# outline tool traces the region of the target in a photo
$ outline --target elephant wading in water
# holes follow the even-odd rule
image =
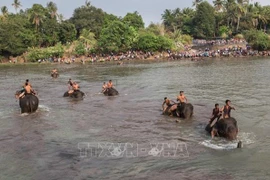
[[[175,117],[179,117],[184,119],[188,119],[192,117],[193,113],[193,109],[194,109],[193,105],[189,103],[180,103],[178,104],[177,105],[177,109],[173,111],[170,113],[169,111],[171,107],[172,106],[168,106],[165,111],[164,114],[165,115],[173,115]]]
[[[70,91],[65,92],[63,96],[64,97],[68,97],[76,99],[83,99],[85,95],[86,94],[79,90],[75,90],[71,93],[68,92]]]
[[[217,121],[215,125],[212,128],[210,123],[206,126],[205,130],[209,133],[211,134],[212,129],[214,134],[216,136],[218,136],[223,137],[230,141],[235,140],[237,139],[237,135],[239,130],[238,129],[237,122],[235,118],[230,117],[230,118],[221,119]],[[243,142],[239,141],[237,147],[237,148],[241,148],[242,147],[242,143]]]
[[[19,99],[19,104],[21,109],[21,113],[33,113],[37,111],[39,103],[39,99],[35,95],[31,94],[27,94],[25,95],[20,98]],[[16,92],[16,96],[19,96],[21,93],[22,92],[18,91]]]
[[[222,119],[218,120],[214,126],[212,128],[210,123],[206,126],[205,130],[211,134],[212,129],[213,130],[215,135],[218,136],[223,137],[229,140],[236,140],[237,138],[238,130],[237,121],[233,118],[232,117],[230,118]]]
[[[102,93],[106,96],[115,96],[119,94],[117,90],[113,88],[108,88]]]
[[[59,73],[55,72],[53,73],[51,73],[51,77],[54,78],[58,78],[59,77]]]

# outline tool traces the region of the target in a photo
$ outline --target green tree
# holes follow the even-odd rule
[[[6,6],[2,6],[4,7],[1,7],[1,12],[3,17],[6,17],[8,14],[8,8]]]
[[[59,38],[62,44],[70,43],[73,42],[76,38],[76,30],[75,25],[67,21],[65,21],[61,23],[59,29],[60,30],[59,33]]]
[[[158,36],[158,35],[163,36],[165,35],[165,30],[166,32],[164,24],[155,23],[151,23],[146,29],[146,31],[153,33]]]
[[[5,56],[15,55],[13,56],[19,55],[26,51],[28,47],[35,45],[35,38],[34,33],[30,30],[25,27],[29,27],[29,21],[25,17],[18,15],[14,15],[14,14],[9,16],[6,20],[0,23],[0,54],[1,54]]]
[[[74,24],[77,30],[77,32],[78,38],[83,29],[88,29],[96,35],[96,37],[99,37],[101,31],[104,23],[105,14],[102,10],[90,5],[88,6],[83,6],[75,9],[75,10],[72,17],[71,16],[70,22]]]
[[[172,10],[166,9],[162,15],[163,25],[164,23],[165,28],[169,31],[173,31],[175,19],[175,16]]]
[[[46,10],[42,5],[38,4],[35,4],[31,7],[33,8],[28,9],[28,13],[27,11],[29,18],[29,20],[32,21],[32,22],[35,26],[36,27],[36,31],[38,31],[38,28],[46,17],[45,14],[46,14]]]
[[[50,1],[51,2],[47,3],[47,8],[51,16],[51,18],[59,17],[58,16],[58,12],[57,14],[58,9],[56,4],[54,2]]]
[[[215,13],[214,9],[208,2],[204,1],[197,6],[197,10],[194,19],[194,33],[193,35],[197,37],[204,38],[214,37],[215,35]]]
[[[245,38],[248,42],[253,48],[254,49],[261,51],[268,50],[270,49],[270,45],[269,36],[262,31],[256,30],[249,30],[251,31],[246,31],[245,34]]]
[[[204,0],[194,0],[193,2],[193,6],[197,8],[197,6]]]
[[[96,46],[97,42],[95,38],[95,34],[88,30],[84,29],[83,29],[79,38],[79,41],[82,42],[87,49],[94,48]]]
[[[144,23],[141,15],[138,15],[140,14],[136,11],[133,13],[127,13],[127,15],[123,18],[123,22],[128,24],[128,25],[133,27],[137,30],[141,28],[144,28]]]
[[[164,36],[158,35],[153,34],[155,33],[149,32],[143,32],[139,34],[137,43],[136,48],[136,49],[141,50],[147,52],[163,51],[164,50],[171,49],[173,46],[173,41],[170,39]]]
[[[136,40],[137,36],[136,30],[134,28],[127,25],[120,21],[112,21],[108,26],[103,28],[101,32],[100,39],[99,37],[98,44],[99,48],[104,52],[111,52],[126,51],[132,48],[133,45]]]
[[[224,10],[224,4],[225,4],[224,0],[216,0],[214,1],[213,2],[214,6],[216,11],[220,11]]]
[[[14,0],[14,3],[13,1],[12,5],[15,9],[15,10],[17,14],[17,9],[21,7],[22,7],[21,2],[18,0]]]

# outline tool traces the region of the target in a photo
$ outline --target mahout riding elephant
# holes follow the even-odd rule
[[[79,90],[74,90],[74,91],[70,93],[69,91],[65,92],[63,96],[64,97],[68,97],[76,99],[83,99],[85,95],[85,93]]]
[[[54,78],[58,78],[59,77],[59,73],[55,72],[53,73],[51,73],[51,77]]]
[[[23,95],[23,96],[19,98],[19,104],[21,109],[21,113],[33,113],[37,111],[39,103],[39,99],[35,95],[31,94],[27,94]],[[21,93],[21,91],[17,91],[16,94],[17,98]]]
[[[194,108],[192,104],[188,103],[179,103],[177,104],[177,108],[176,110],[171,112],[170,114],[169,111],[171,107],[172,106],[168,106],[165,111],[164,114],[165,115],[174,115],[172,116],[177,117],[185,119],[190,119],[192,117]]]
[[[102,93],[106,96],[115,96],[119,94],[119,93],[116,89],[112,88],[108,88]]]
[[[205,130],[210,133],[211,133],[213,127],[214,129],[216,137],[217,136],[223,137],[229,140],[235,140],[237,139],[238,129],[237,123],[236,119],[231,117],[231,118],[222,119],[218,120],[214,126],[212,127],[211,128],[210,123],[206,126]]]

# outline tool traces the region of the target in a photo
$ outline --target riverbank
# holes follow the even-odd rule
[[[36,62],[28,62],[22,58],[18,57],[12,59],[4,62],[1,61],[1,64],[33,64],[40,63],[38,64],[57,63],[62,64],[83,63],[81,64],[90,63],[96,63],[101,62],[99,63],[110,62],[117,62],[118,65],[123,65],[122,61],[137,60],[185,60],[198,61],[210,59],[227,59],[238,58],[263,57],[270,56],[270,51],[261,51],[261,52],[254,50],[250,49],[246,44],[233,44],[225,45],[213,46],[209,45],[195,46],[191,48],[186,48],[186,50],[177,52],[172,52],[169,50],[166,52],[154,52],[130,51],[123,53],[113,54],[113,53],[105,55],[106,54],[92,54],[87,56],[83,56],[75,57],[76,56],[68,57],[56,58],[40,59]]]

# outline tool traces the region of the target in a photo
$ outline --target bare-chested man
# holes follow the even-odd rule
[[[52,75],[54,73],[58,73],[57,69],[55,68],[51,71]]]
[[[56,74],[58,74],[58,70],[55,68],[51,71],[51,75]]]
[[[79,84],[75,82],[74,82],[72,87],[73,87],[74,92],[75,91],[79,90]]]
[[[170,100],[166,97],[165,96],[164,101],[162,105],[163,113],[165,113],[166,109],[169,108],[168,113],[171,117],[172,116],[172,112],[177,109],[177,105],[174,101]],[[166,104],[166,108],[165,106]]]
[[[73,88],[69,90],[68,93],[71,94],[75,91],[78,91],[79,89],[80,88],[78,83],[74,82],[73,81],[71,86],[71,84],[69,85]]]
[[[109,80],[108,84],[107,82],[107,88],[113,88],[113,85],[112,80]]]
[[[73,85],[72,79],[70,78],[68,82],[68,89],[71,90]]]
[[[26,95],[30,95],[34,94],[34,91],[30,85],[26,82],[24,87],[24,91],[17,97],[19,98],[24,97]]]
[[[104,81],[102,88],[102,92],[104,93],[107,89],[106,81],[105,83]]]
[[[188,102],[187,99],[184,94],[184,91],[180,91],[180,93],[178,97],[177,96],[177,101],[178,101],[181,103],[179,104],[186,103]]]

